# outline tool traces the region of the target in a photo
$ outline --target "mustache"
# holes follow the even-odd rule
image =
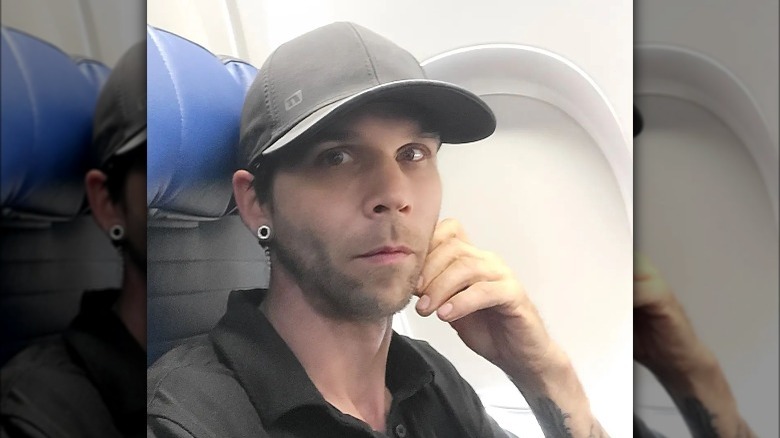
[[[365,239],[360,238],[356,239],[361,242],[361,246],[372,248],[389,244],[406,246],[416,253],[428,254],[427,253],[434,229],[426,230],[413,229],[397,220],[381,223],[367,233]]]

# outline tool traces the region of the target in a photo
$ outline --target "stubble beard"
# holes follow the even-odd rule
[[[325,243],[309,230],[289,230],[281,235],[277,229],[276,238],[272,247],[275,259],[298,283],[307,301],[316,311],[324,316],[340,321],[373,322],[389,317],[403,310],[409,303],[422,270],[423,261],[417,255],[410,255],[416,258],[415,266],[404,275],[408,265],[383,266],[369,270],[358,278],[345,272],[337,267]],[[377,288],[385,289],[394,283],[398,285],[387,291],[376,291]]]

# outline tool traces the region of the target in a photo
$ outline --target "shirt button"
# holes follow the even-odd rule
[[[404,425],[402,424],[398,424],[395,428],[396,435],[400,438],[402,438],[406,437],[407,433],[407,431]]]

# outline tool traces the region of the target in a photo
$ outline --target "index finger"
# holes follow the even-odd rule
[[[443,242],[452,238],[456,238],[462,241],[469,243],[468,238],[462,225],[457,219],[451,218],[446,218],[437,224],[429,245],[428,254],[438,247]]]
[[[634,308],[659,304],[669,299],[671,293],[667,284],[656,268],[650,262],[645,256],[635,253],[634,263],[634,286],[633,294]]]

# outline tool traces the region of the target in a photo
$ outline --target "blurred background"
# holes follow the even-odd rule
[[[99,90],[118,59],[131,45],[143,39],[144,5],[142,1],[104,0],[3,0],[2,5],[3,70],[2,85],[2,230],[0,293],[0,366],[14,354],[33,341],[51,337],[62,331],[77,313],[82,291],[119,286],[121,276],[120,258],[104,234],[95,224],[86,207],[84,176],[90,165],[89,158],[93,112]]]
[[[69,54],[82,56],[100,61],[112,68],[121,55],[134,43],[143,39],[143,28],[138,25],[145,22],[145,2],[136,0],[57,0],[3,0],[2,5],[2,25],[18,29],[49,42]]]
[[[778,175],[778,3],[771,0],[722,1],[684,0],[577,2],[526,2],[493,0],[478,2],[419,2],[178,0],[133,1],[121,0],[6,0],[2,1],[3,51],[9,27],[52,45],[66,54],[92,59],[111,69],[127,47],[144,37],[143,22],[186,39],[217,55],[230,55],[258,68],[277,45],[329,21],[355,21],[411,50],[432,77],[456,82],[482,95],[498,115],[497,134],[475,145],[443,148],[440,163],[445,192],[441,215],[460,218],[474,243],[502,255],[526,287],[551,332],[572,357],[598,417],[612,436],[628,436],[631,416],[631,285],[632,243],[656,264],[684,305],[700,337],[718,355],[746,420],[759,436],[778,436]],[[117,286],[120,274],[119,258],[83,208],[83,194],[75,177],[86,164],[75,163],[67,175],[39,173],[48,146],[26,150],[26,161],[12,162],[6,138],[32,134],[3,119],[2,230],[0,296],[0,364],[31,341],[57,334],[77,312],[81,290]],[[149,208],[166,213],[150,216],[149,361],[182,340],[205,333],[224,311],[224,299],[231,288],[265,285],[268,275],[259,249],[232,210],[227,194],[224,211],[215,215],[183,213],[175,202],[165,203],[166,186],[150,184]],[[523,399],[500,372],[462,346],[448,326],[419,316],[411,309],[398,316],[395,329],[430,342],[451,359],[476,388],[496,419],[522,436],[542,436]],[[671,437],[688,435],[669,397],[650,374],[636,367],[633,408],[650,426]],[[631,106],[635,102],[645,117],[645,131],[632,143]],[[191,193],[203,193],[203,185],[190,184]],[[72,155],[88,145],[74,141]]]
[[[685,308],[699,337],[718,357],[737,400],[740,413],[759,437],[778,436],[778,185],[778,2],[771,0],[750,0],[741,2],[694,0],[660,0],[635,2],[635,101],[644,118],[644,130],[635,141],[635,246],[655,264]],[[670,437],[689,436],[684,423],[666,392],[646,370],[638,367],[635,376],[635,409],[649,426]]]
[[[185,115],[208,124],[204,104],[193,105],[185,75],[197,77],[194,64],[184,69],[176,55],[193,47],[169,46],[173,34],[215,54],[236,57],[258,68],[277,45],[331,21],[352,21],[369,28],[407,49],[421,61],[430,77],[458,83],[481,95],[498,115],[498,130],[491,138],[469,146],[445,146],[439,156],[444,192],[442,217],[457,217],[476,246],[501,254],[525,286],[555,338],[571,356],[598,418],[613,437],[631,434],[631,382],[632,188],[631,155],[633,51],[631,2],[607,1],[600,7],[580,2],[485,1],[481,2],[246,1],[238,0],[158,1],[147,1],[149,45],[167,48],[160,51],[175,85],[159,85],[161,90],[176,89]],[[267,267],[253,237],[231,209],[229,190],[224,191],[225,214],[216,215],[177,199],[192,199],[201,187],[229,186],[229,169],[219,180],[200,177],[189,184],[180,178],[197,172],[192,164],[208,145],[192,146],[182,139],[187,131],[170,136],[179,145],[155,159],[155,144],[150,145],[148,199],[150,209],[149,248],[149,361],[180,341],[206,332],[221,316],[229,289],[267,285]],[[479,393],[492,415],[506,428],[521,436],[543,436],[524,400],[503,373],[467,349],[447,324],[417,316],[412,305],[395,319],[397,331],[427,340],[450,359]],[[214,88],[222,76],[212,73],[198,82],[200,89]],[[155,133],[153,105],[150,99],[150,137]],[[150,79],[149,96],[156,86]]]
[[[144,365],[143,334],[133,339],[118,314],[127,307],[116,303],[124,277],[121,253],[112,245],[107,233],[94,222],[85,191],[86,172],[102,164],[117,192],[112,200],[123,209],[131,203],[116,199],[125,194],[128,169],[121,174],[120,159],[112,157],[111,164],[99,163],[93,148],[93,119],[98,97],[116,64],[130,46],[144,40],[145,2],[134,0],[90,1],[86,0],[3,0],[2,5],[2,112],[2,142],[0,146],[0,405],[0,436],[140,436],[144,431]],[[145,295],[143,290],[135,294],[137,306],[138,333],[143,332]],[[145,119],[142,104],[146,97],[144,89],[130,99],[127,93],[117,92],[138,105],[141,124]],[[145,153],[134,152],[134,173],[142,172]],[[145,78],[134,74],[132,79],[144,84]],[[145,262],[133,266],[145,270]],[[145,278],[135,283],[144,288]],[[139,214],[141,227],[146,223]]]

